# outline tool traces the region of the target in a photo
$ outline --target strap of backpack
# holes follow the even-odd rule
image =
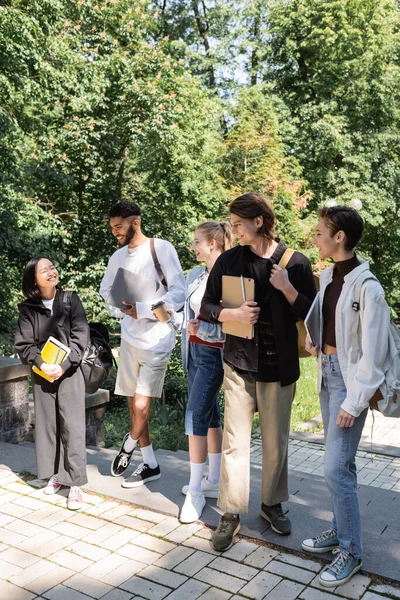
[[[295,252],[295,250],[291,249],[287,248],[289,249],[286,249],[279,262],[278,265],[280,268],[285,269],[287,266],[290,260]]]
[[[150,249],[155,268],[160,281],[164,287],[167,287],[167,282],[165,278],[159,262],[158,259],[155,248],[155,240],[154,238],[150,238]]]
[[[71,308],[71,304],[72,296],[73,292],[70,290],[66,290],[68,291],[63,291],[62,304],[62,314],[58,323],[58,326],[63,327],[65,321],[69,315]]]
[[[358,333],[360,325],[360,305],[361,293],[362,287],[365,281],[369,279],[377,279],[369,270],[362,272],[357,279],[355,284],[354,295],[353,299],[352,308],[355,313],[352,326],[351,335],[352,344],[351,349],[351,362],[355,363],[357,359],[359,348],[358,338],[359,339]]]

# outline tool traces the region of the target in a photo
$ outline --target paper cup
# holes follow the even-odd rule
[[[167,322],[170,318],[170,317],[165,306],[165,302],[161,301],[152,306],[151,309],[152,311],[157,317],[160,322],[163,323]]]

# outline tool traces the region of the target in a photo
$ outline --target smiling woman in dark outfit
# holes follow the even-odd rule
[[[38,477],[42,479],[50,478],[44,492],[48,494],[54,494],[64,485],[70,487],[67,505],[70,510],[78,510],[82,505],[81,485],[87,484],[85,434],[85,387],[82,373],[79,368],[88,340],[89,330],[84,310],[77,294],[73,293],[68,314],[63,307],[63,290],[58,286],[59,278],[57,269],[47,258],[37,257],[30,260],[25,267],[23,278],[23,290],[26,300],[18,306],[20,313],[15,338],[15,345],[22,362],[38,368],[45,372],[52,381],[48,381],[39,375],[32,373],[32,379],[35,409],[35,440]],[[50,335],[70,348],[71,352],[60,365],[44,363],[40,353]]]

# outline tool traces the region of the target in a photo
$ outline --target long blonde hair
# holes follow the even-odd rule
[[[227,222],[205,221],[196,227],[196,231],[200,231],[205,237],[208,243],[215,241],[219,250],[223,252],[233,247],[235,240],[232,231],[231,225]]]

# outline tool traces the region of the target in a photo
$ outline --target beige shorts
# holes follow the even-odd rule
[[[136,393],[150,397],[161,398],[167,365],[171,352],[158,352],[137,348],[122,339],[121,341],[119,362],[115,390],[116,395],[132,396]]]

